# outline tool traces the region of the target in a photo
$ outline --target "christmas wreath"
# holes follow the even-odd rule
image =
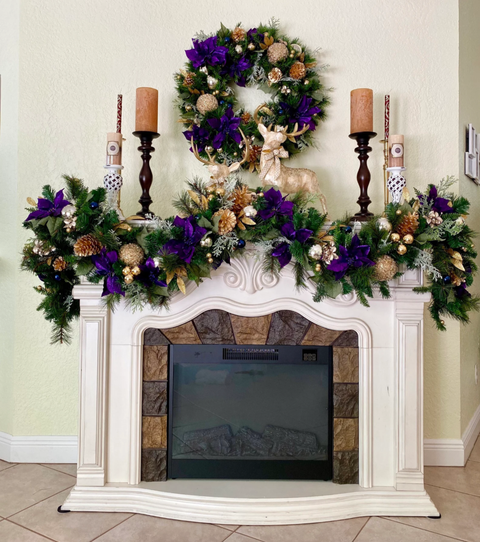
[[[314,301],[354,291],[362,304],[367,305],[376,288],[384,298],[389,296],[388,281],[401,275],[398,265],[423,269],[429,279],[428,285],[415,290],[432,293],[430,312],[439,329],[445,329],[444,314],[468,323],[469,311],[478,309],[479,299],[467,292],[476,270],[472,230],[464,223],[470,202],[447,191],[454,180],[448,178],[401,205],[392,203],[386,206],[383,216],[353,227],[338,221],[327,227],[325,221],[326,217],[309,205],[310,201],[304,193],[286,196],[273,188],[264,193],[261,188],[252,190],[235,178],[229,178],[221,193],[199,179],[194,179],[174,203],[180,215],[165,220],[153,219],[149,229],[120,222],[116,212],[107,206],[103,187],[89,191],[78,178],[65,177],[66,188],[58,191],[47,185],[37,202],[29,198],[29,215],[23,223],[35,236],[24,246],[22,268],[36,274],[43,283],[34,288],[44,297],[38,308],[54,326],[53,342],[68,341],[69,324],[79,313],[79,302],[72,297],[73,288],[83,275],[92,283],[103,283],[103,294],[110,307],[124,297],[135,309],[146,306],[161,307],[167,304],[171,294],[179,290],[184,293],[187,279],[200,284],[212,270],[242,254],[247,242],[254,243],[264,256],[264,272],[277,274],[288,264],[293,265],[296,287],[303,288],[310,284],[315,286]]]
[[[298,41],[279,34],[276,20],[272,20],[269,24],[246,30],[239,25],[232,30],[224,26],[214,35],[199,34],[193,41],[193,48],[185,52],[188,59],[184,69],[175,74],[181,123],[187,124],[187,129],[183,132],[189,143],[193,141],[203,159],[215,150],[219,159],[228,164],[238,160],[245,152],[245,143],[241,131],[247,137],[250,149],[247,160],[243,167],[253,171],[259,168],[259,157],[263,141],[251,112],[239,107],[232,84],[244,87],[257,86],[272,94],[272,99],[259,110],[258,117],[263,124],[286,127],[290,131],[294,130],[296,125],[301,128],[308,126],[306,132],[285,142],[284,148],[291,155],[296,154],[312,144],[312,134],[320,120],[324,119],[328,100],[319,76],[315,54]]]

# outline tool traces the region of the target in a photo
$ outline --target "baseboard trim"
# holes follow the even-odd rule
[[[461,439],[426,439],[424,442],[424,464],[427,466],[458,466],[462,467],[466,464],[480,433],[480,405],[469,423]]]
[[[0,459],[8,462],[31,463],[77,463],[78,440],[77,436],[13,436],[6,433],[0,432]]]

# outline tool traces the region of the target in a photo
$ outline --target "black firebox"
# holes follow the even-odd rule
[[[168,478],[327,480],[332,478],[333,407],[332,386],[332,347],[233,345],[169,345]]]

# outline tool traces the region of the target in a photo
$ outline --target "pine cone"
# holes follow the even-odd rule
[[[294,79],[298,80],[303,79],[306,75],[306,65],[299,61],[296,61],[292,66],[290,69],[289,75]]]
[[[282,79],[283,75],[280,69],[278,68],[273,68],[268,74],[268,81],[269,85],[277,83]]]
[[[245,113],[241,115],[242,122],[245,124],[248,124],[252,117],[250,113],[249,112],[245,112]]]
[[[240,41],[244,40],[246,36],[246,32],[243,28],[239,27],[236,27],[232,32],[231,36],[233,41],[237,43]]]
[[[134,243],[130,243],[121,247],[119,254],[120,259],[128,266],[132,267],[137,266],[142,263],[144,258],[145,254],[142,248],[138,245]]]
[[[75,255],[79,257],[87,257],[101,253],[102,245],[97,238],[90,234],[88,234],[79,238],[73,247]]]
[[[214,216],[220,216],[219,224],[218,225],[219,231],[219,235],[224,235],[232,231],[235,227],[237,221],[234,212],[228,209],[224,209],[215,213]]]
[[[184,76],[184,86],[190,87],[191,86],[194,84],[194,79],[196,75],[195,73],[190,72],[186,72]]]
[[[196,106],[199,112],[204,115],[208,112],[215,111],[218,107],[218,102],[216,97],[211,94],[204,94],[200,95],[197,101]]]
[[[60,256],[56,258],[53,263],[53,267],[55,271],[62,271],[66,269],[67,265],[67,264],[63,258],[63,257]]]
[[[413,235],[418,228],[419,224],[418,217],[416,213],[409,213],[404,216],[396,228],[396,232],[402,237],[409,234]]]
[[[236,188],[232,194],[234,203],[231,209],[236,216],[242,211],[244,207],[249,206],[252,200],[252,195],[247,186],[241,186],[243,187]]]
[[[285,44],[276,42],[269,46],[267,53],[268,59],[271,64],[275,64],[287,58],[288,54],[288,49]]]

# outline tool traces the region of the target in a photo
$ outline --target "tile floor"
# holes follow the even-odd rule
[[[330,542],[402,542],[412,540],[416,542],[480,542],[480,438],[465,468],[450,468],[426,467],[426,488],[443,516],[440,520],[430,520],[426,518],[358,518],[335,522],[294,526],[231,526],[188,523],[133,514],[117,513],[80,513],[58,514],[57,509],[64,500],[75,481],[75,466],[55,464],[12,464],[0,461],[0,542],[131,542],[293,542],[316,542],[324,540]]]

